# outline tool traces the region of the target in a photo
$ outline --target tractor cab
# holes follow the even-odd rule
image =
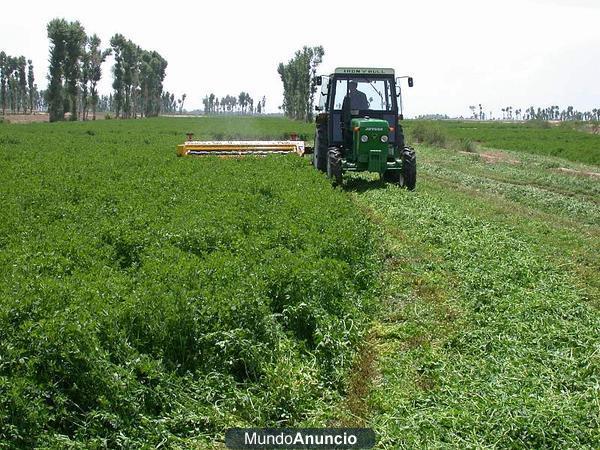
[[[414,150],[405,147],[403,132],[399,122],[402,118],[401,97],[400,87],[393,69],[385,68],[336,68],[334,73],[328,76],[317,77],[317,83],[321,88],[316,125],[315,147],[313,159],[314,164],[319,170],[326,171],[337,182],[341,183],[342,173],[346,171],[364,171],[379,172],[383,179],[397,182],[413,190],[416,173]],[[412,78],[407,77],[409,86],[413,85]],[[404,163],[409,157],[411,161]]]
[[[331,144],[342,144],[344,139],[343,132],[352,118],[368,117],[386,120],[391,128],[395,129],[398,118],[398,97],[393,69],[370,69],[370,71],[379,71],[375,74],[352,73],[352,69],[338,68],[335,73],[327,77],[322,77],[320,101],[319,108],[328,115],[331,121],[330,133],[328,137]],[[389,137],[391,143],[396,142],[396,133],[391,131]]]

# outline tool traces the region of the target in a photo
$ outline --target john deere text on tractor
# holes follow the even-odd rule
[[[316,77],[317,85],[321,85],[320,103],[317,107],[316,128],[313,163],[316,168],[324,172],[338,184],[342,182],[342,174],[347,171],[361,171],[378,172],[382,178],[413,190],[416,184],[416,157],[413,149],[405,146],[403,131],[399,123],[402,118],[402,104],[400,86],[392,68],[349,68],[336,68],[334,73],[328,76]],[[408,78],[408,85],[412,88],[413,82],[412,77],[401,77]]]

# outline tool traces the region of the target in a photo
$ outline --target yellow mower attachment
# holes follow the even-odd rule
[[[302,155],[306,152],[304,141],[295,140],[273,141],[197,141],[191,140],[191,134],[188,134],[188,140],[183,144],[177,145],[177,155],[180,156],[230,156],[261,155],[295,153]]]

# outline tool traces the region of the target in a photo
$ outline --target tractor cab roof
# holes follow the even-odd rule
[[[345,75],[356,75],[367,76],[372,75],[378,76],[385,75],[394,76],[394,69],[390,68],[372,68],[350,67],[337,67],[333,75],[331,76],[338,75],[336,76]]]

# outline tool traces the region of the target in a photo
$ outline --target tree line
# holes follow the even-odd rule
[[[48,78],[49,82],[46,97],[51,122],[65,119],[67,112],[70,120],[88,120],[90,109],[93,121],[96,117],[96,113],[100,99],[98,91],[98,84],[102,76],[102,65],[111,53],[114,57],[112,95],[102,98],[101,110],[114,111],[116,118],[131,118],[157,116],[165,104],[163,93],[163,82],[166,74],[167,62],[158,52],[144,49],[122,35],[117,33],[112,37],[108,48],[102,48],[100,38],[95,34],[87,36],[84,28],[78,21],[68,22],[64,19],[53,19],[47,26],[48,37],[50,41],[50,54]]]
[[[249,93],[242,91],[238,96],[232,95],[228,95],[224,96],[220,99],[212,93],[204,97],[202,101],[204,106],[204,110],[205,114],[224,114],[228,113],[255,114],[253,113],[260,114],[265,111],[266,100],[265,96],[255,102]]]
[[[119,33],[112,37],[110,42],[115,60],[113,68],[114,109],[116,117],[130,118],[158,116],[161,110],[163,89],[163,82],[166,74],[167,62],[158,52],[143,49]]]
[[[25,56],[14,57],[6,54],[4,51],[0,51],[0,103],[3,116],[8,111],[15,113],[32,113],[44,105],[40,101],[40,94],[34,77],[33,64],[31,59],[26,59]]]
[[[92,119],[95,119],[96,108],[98,100],[97,85],[102,75],[101,66],[107,56],[111,53],[110,49],[101,49],[101,39],[95,34],[88,37],[83,26],[78,21],[68,22],[64,19],[54,19],[47,24],[47,32],[50,43],[50,53],[48,75],[49,84],[46,93],[46,98],[48,105],[49,118],[51,122],[64,120],[67,113],[70,113],[69,119],[74,121],[80,118],[86,121],[90,107],[92,111]]]
[[[572,105],[562,109],[557,105],[553,105],[544,108],[531,106],[525,110],[511,106],[501,108],[502,115],[501,120],[545,120],[568,121],[600,121],[600,108],[595,108],[590,111],[578,111]],[[474,105],[468,106],[472,113],[471,118],[477,120],[495,120],[492,112],[486,113],[481,103],[478,106]],[[500,120],[500,117],[495,118]]]
[[[166,91],[161,94],[160,109],[161,113],[165,112],[168,113],[177,113],[182,107],[187,94],[183,94],[180,98],[176,98],[174,93],[170,93],[169,91]],[[116,107],[113,94],[109,93],[108,95],[99,95],[96,107],[96,111],[106,113],[115,111]]]
[[[283,83],[283,103],[281,107],[285,115],[293,119],[311,121],[313,116],[313,112],[314,94],[316,93],[317,87],[315,80],[317,67],[320,65],[325,52],[322,46],[310,47],[305,46],[300,50],[296,51],[295,56],[285,64],[280,62],[277,70]]]

